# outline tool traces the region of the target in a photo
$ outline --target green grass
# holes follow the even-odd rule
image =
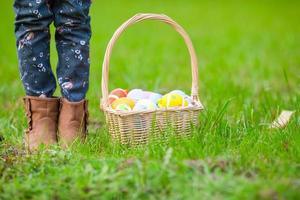
[[[21,99],[24,93],[19,77],[13,28],[13,17],[12,0],[1,3],[0,56],[0,95],[0,199],[248,199],[300,199],[300,128],[299,124],[300,92],[300,3],[296,1],[182,1],[178,0],[166,1],[94,1],[91,11],[93,32],[91,43],[91,83],[89,93],[91,121],[90,132],[87,143],[74,145],[71,149],[65,151],[57,147],[41,150],[35,155],[25,155],[22,140],[26,122]],[[201,125],[195,129],[191,138],[177,140],[169,136],[164,143],[152,143],[135,149],[113,144],[105,127],[103,114],[99,109],[101,73],[101,65],[106,45],[116,28],[125,20],[138,12],[154,12],[167,14],[180,23],[190,35],[194,43],[199,60],[200,97],[206,109],[200,116]],[[147,22],[129,28],[117,43],[111,60],[110,87],[141,88],[163,92],[175,89],[189,91],[191,83],[190,69],[187,51],[182,40],[171,28],[159,23]],[[275,130],[268,129],[268,125],[283,109],[297,110],[291,121],[285,129]],[[57,59],[54,42],[52,40],[52,65],[56,65]]]

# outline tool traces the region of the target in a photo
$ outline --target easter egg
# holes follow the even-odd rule
[[[184,99],[184,97],[178,94],[173,94],[175,93],[171,94],[170,93],[165,95],[158,101],[158,105],[160,108],[175,107],[179,107],[188,106],[188,102]]]
[[[156,94],[153,92],[147,91],[143,91],[142,96],[143,99],[149,99],[151,95]]]
[[[162,95],[158,93],[152,93],[149,97],[149,101],[150,99],[153,103],[157,104],[158,100],[163,97],[162,96]]]
[[[139,89],[132,89],[127,95],[127,97],[132,99],[136,101],[137,101],[143,98],[143,90]]]
[[[109,105],[117,99],[121,98],[122,97],[126,97],[127,95],[127,90],[125,90],[120,88],[116,88],[118,89],[113,89],[115,90],[111,91],[108,97],[108,101]]]
[[[179,90],[174,90],[169,93],[170,94],[178,94],[184,97],[184,98],[188,103],[189,106],[193,105],[193,101],[191,97],[185,94],[183,91]]]
[[[135,105],[133,109],[135,111],[150,110],[156,109],[157,108],[156,104],[151,101],[152,100],[146,99],[142,99],[138,101]]]
[[[131,99],[126,97],[122,97],[122,98],[117,99],[114,101],[113,102],[111,105],[112,108],[115,109],[116,109],[117,106],[121,104],[126,104],[131,108],[133,108],[135,104],[135,101]]]
[[[118,104],[115,109],[117,111],[131,111],[131,107],[128,105],[124,103],[122,104]]]
[[[189,106],[193,105],[193,101],[191,97],[186,95],[184,98],[188,103]]]

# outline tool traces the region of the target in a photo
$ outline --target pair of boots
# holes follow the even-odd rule
[[[28,121],[28,128],[26,132],[25,141],[26,146],[30,152],[31,151],[37,149],[41,144],[48,145],[54,144],[60,141],[63,147],[66,147],[74,142],[75,139],[83,140],[85,139],[87,130],[87,117],[88,119],[87,101],[83,100],[79,102],[70,102],[63,98],[45,98],[28,96],[24,98],[26,114]]]

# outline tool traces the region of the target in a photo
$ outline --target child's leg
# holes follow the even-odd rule
[[[85,98],[89,83],[89,43],[91,35],[89,11],[90,5],[90,0],[62,0],[60,1],[56,1],[53,7],[53,10],[55,18],[54,22],[56,27],[56,42],[59,58],[57,70],[58,82],[61,88],[61,92],[63,97],[70,101],[75,102],[81,101]]]
[[[24,98],[26,113],[28,120],[28,129],[25,136],[25,142],[29,150],[36,149],[41,144],[53,144],[57,142],[57,125],[59,109],[59,99],[55,98],[39,98],[34,96],[42,96],[40,95],[51,97],[56,89],[56,82],[50,66],[50,54],[49,50],[50,46],[50,40],[49,25],[53,20],[53,14],[47,0],[39,0],[35,1],[29,0],[15,0],[14,6],[16,14],[15,27],[15,31],[17,42],[19,65],[21,77],[26,93],[28,96]]]
[[[56,0],[53,9],[55,18],[54,22],[56,27],[56,43],[59,56],[59,61],[57,71],[58,80],[63,98],[61,104],[58,129],[60,141],[65,145],[69,145],[73,143],[75,139],[84,139],[87,132],[87,102],[84,100],[88,89],[89,73],[89,41],[91,36],[89,10],[90,6],[90,0]]]
[[[50,40],[49,25],[54,18],[47,0],[40,0],[36,1],[26,0],[15,0],[14,6],[16,14],[15,25],[15,32],[17,41],[17,45],[19,62],[19,67],[22,81],[27,95],[34,96],[47,95],[45,96],[51,97],[56,89],[56,82],[50,66],[50,54],[49,50]]]

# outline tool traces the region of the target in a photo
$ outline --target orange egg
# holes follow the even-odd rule
[[[128,92],[126,92],[128,91],[120,88],[116,88],[118,89],[114,89],[113,92],[112,90],[108,97],[108,101],[109,105],[117,99],[121,98],[122,97],[126,97]]]
[[[115,109],[116,109],[117,106],[121,104],[128,104],[126,105],[130,106],[131,110],[134,106],[135,105],[135,101],[129,98],[125,97],[120,97],[122,98],[117,99],[114,101],[113,102],[111,105],[112,108]]]

